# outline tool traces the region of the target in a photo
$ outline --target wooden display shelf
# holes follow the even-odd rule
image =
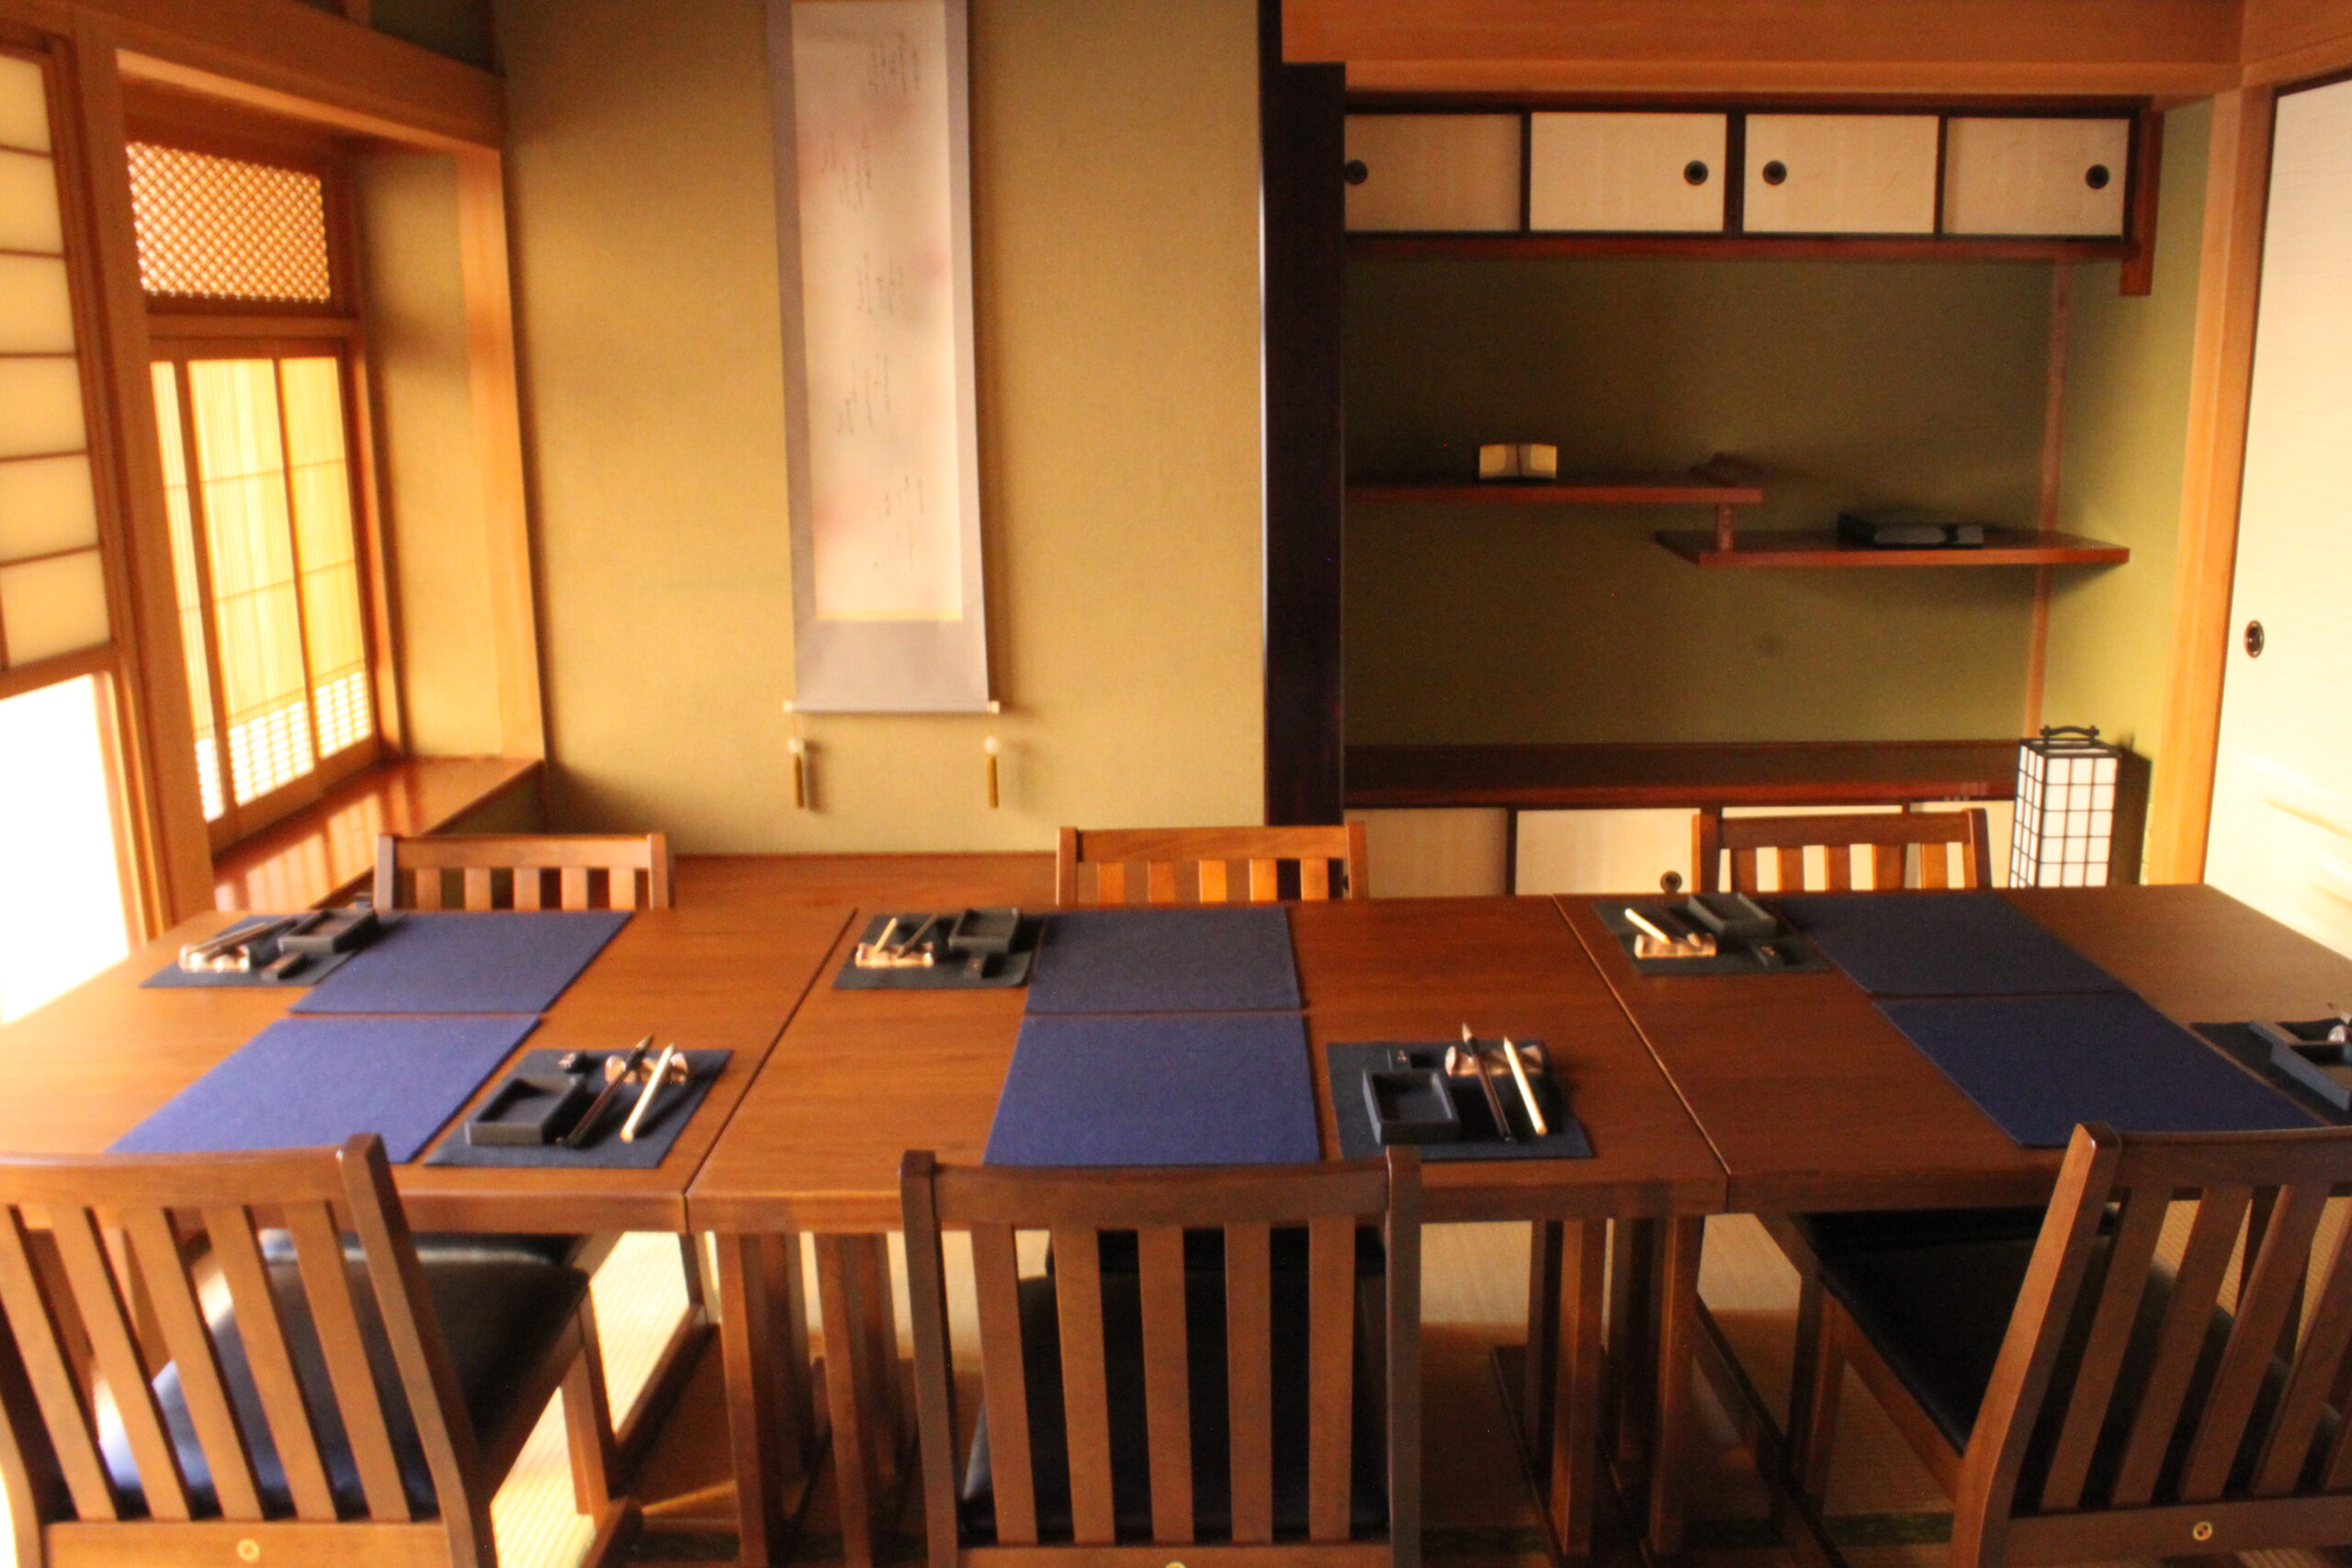
[[[1843,541],[1831,530],[1752,532],[1733,536],[1722,530],[1662,532],[1655,536],[1662,547],[1702,568],[1774,569],[1918,568],[2109,565],[2129,561],[2127,547],[2066,534],[2006,527],[1987,527],[1985,544],[1977,547],[1882,548]]]
[[[1629,474],[1571,476],[1555,482],[1387,479],[1350,483],[1346,496],[1351,502],[1385,503],[1611,505],[1685,505],[1731,506],[1757,504],[1764,499],[1760,486],[1750,483],[1724,483],[1695,471],[1682,474]]]
[[[1555,809],[1748,806],[1895,805],[1931,801],[2006,799],[2014,793],[2018,742],[2010,738],[1949,741],[1351,745],[1345,753],[1345,805],[1356,808],[1501,807],[1521,809]]]

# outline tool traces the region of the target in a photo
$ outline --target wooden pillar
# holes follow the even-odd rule
[[[2145,879],[2152,882],[2196,882],[2203,875],[2229,626],[2275,96],[2268,88],[2250,87],[2216,96],[2212,110],[2171,643],[2159,760],[2152,784]]]

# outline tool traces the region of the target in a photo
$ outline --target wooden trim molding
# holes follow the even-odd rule
[[[2248,87],[2217,96],[2212,112],[2174,605],[2174,620],[2158,761],[2151,794],[2146,875],[2151,882],[2196,882],[2203,875],[2227,649],[2275,100],[2268,87]]]
[[[2352,68],[2352,5],[2344,0],[2244,0],[2241,50],[2245,85],[2276,85]]]
[[[510,261],[502,156],[495,149],[469,148],[456,153],[458,219],[478,483],[481,484],[502,755],[541,760],[546,754],[528,512],[520,414]]]

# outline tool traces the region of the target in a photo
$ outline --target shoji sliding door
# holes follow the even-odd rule
[[[2233,595],[2233,642],[2226,676],[2207,867],[2208,881],[2346,953],[2352,953],[2352,80],[2283,95],[2278,105]]]

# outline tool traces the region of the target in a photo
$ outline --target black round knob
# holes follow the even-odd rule
[[[2259,658],[2264,651],[2267,644],[2267,637],[2262,624],[2257,620],[2249,620],[2244,630],[2243,640],[2245,651],[2250,658]]]
[[[1367,180],[1369,174],[1368,166],[1361,159],[1352,159],[1346,162],[1342,170],[1344,181],[1351,186],[1361,186]]]
[[[2093,190],[2104,189],[2110,182],[2111,173],[2104,164],[2089,165],[2085,176],[2086,186]]]
[[[1659,879],[1659,885],[1662,892],[1669,897],[1679,893],[1684,885],[1684,880],[1679,871],[1669,869],[1663,874]]]
[[[1686,164],[1683,172],[1683,176],[1687,184],[1695,186],[1705,184],[1711,173],[1706,163],[1700,160],[1693,160]]]
[[[1785,182],[1788,173],[1785,164],[1777,159],[1765,164],[1761,171],[1762,178],[1766,184],[1776,186]]]

